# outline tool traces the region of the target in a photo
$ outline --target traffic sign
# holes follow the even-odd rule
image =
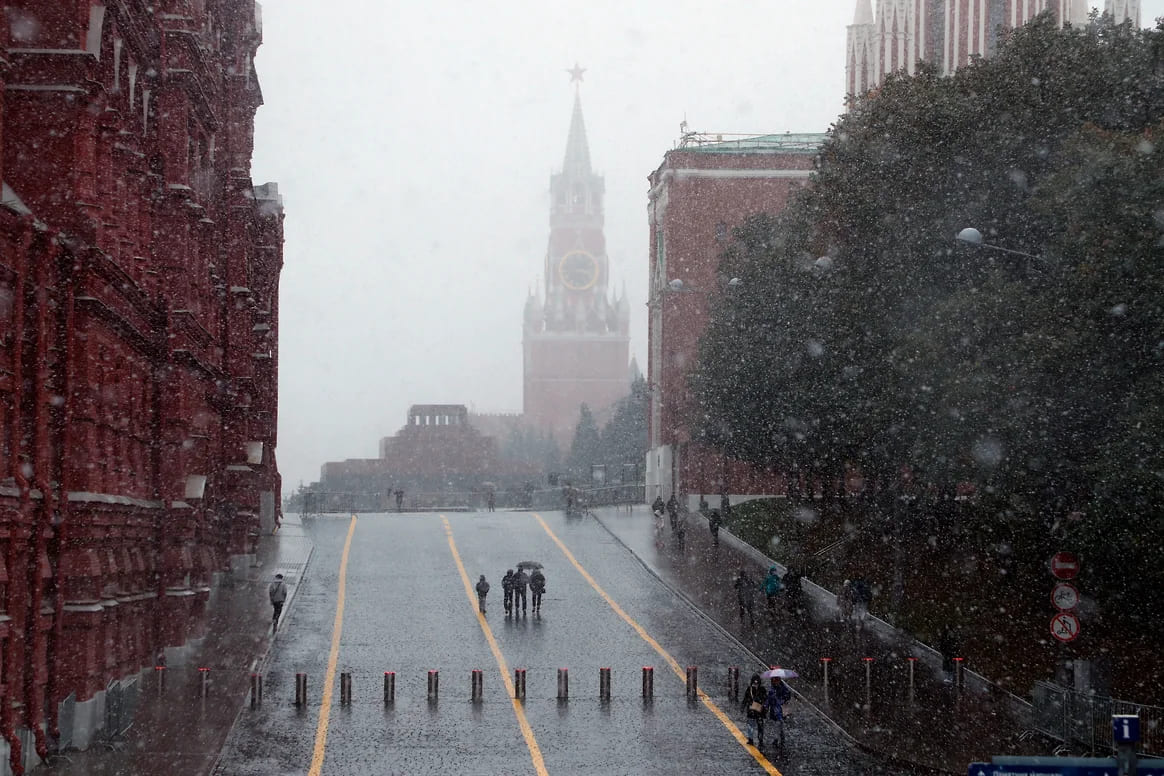
[[[1050,629],[1053,636],[1058,640],[1065,643],[1072,641],[1078,636],[1080,629],[1080,624],[1078,618],[1073,614],[1069,612],[1060,612],[1051,619]]]
[[[1080,570],[1080,563],[1077,557],[1073,553],[1067,552],[1058,552],[1050,559],[1050,569],[1052,574],[1057,578],[1063,580],[1069,580],[1075,578],[1078,574]]]
[[[1138,743],[1140,740],[1140,720],[1138,715],[1112,715],[1113,743]]]
[[[1051,594],[1051,599],[1056,608],[1062,611],[1067,611],[1077,608],[1080,598],[1078,591],[1075,587],[1065,582],[1062,582],[1055,585]]]

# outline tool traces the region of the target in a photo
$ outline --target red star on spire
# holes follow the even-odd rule
[[[586,69],[579,66],[576,61],[574,68],[565,70],[571,77],[571,84],[583,82],[583,75]]]

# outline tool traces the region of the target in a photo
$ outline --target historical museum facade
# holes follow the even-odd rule
[[[708,323],[710,295],[730,290],[731,279],[718,276],[720,255],[730,241],[732,231],[754,213],[780,214],[797,188],[807,184],[825,134],[774,135],[728,139],[689,133],[649,177],[648,213],[650,240],[649,276],[650,280],[648,364],[649,400],[649,447],[646,463],[647,501],[660,494],[666,500],[672,493],[695,500],[700,495],[727,492],[736,496],[783,493],[784,483],[777,473],[759,471],[692,441],[693,422],[687,377],[697,362],[699,341]]]
[[[163,651],[197,635],[215,573],[229,568],[230,556],[252,553],[261,530],[276,526],[280,484],[275,458],[277,394],[278,284],[282,260],[282,206],[275,184],[253,185],[250,175],[254,115],[262,100],[252,60],[262,38],[255,0],[154,1],[27,0],[6,6],[0,32],[0,371],[0,679],[0,773],[21,771],[60,746],[86,747],[104,724],[105,694],[155,662]]]
[[[901,70],[913,74],[919,61],[931,62],[947,75],[978,57],[990,56],[997,46],[1000,30],[1021,26],[1040,14],[1050,10],[1061,23],[1079,25],[1087,23],[1091,4],[1088,0],[877,0],[875,14],[872,0],[857,0],[854,22],[848,29],[846,69],[846,95],[861,95],[880,85],[887,74]],[[1105,0],[1104,11],[1118,22],[1130,21],[1137,26],[1141,23],[1140,0]]]
[[[629,393],[629,304],[624,291],[621,296],[613,296],[604,233],[604,179],[592,170],[580,98],[576,92],[562,172],[551,176],[550,234],[544,262],[542,287],[528,297],[525,305],[523,335],[523,416],[527,427],[552,432],[559,445],[569,446],[582,405],[586,403],[600,421],[616,401]]]

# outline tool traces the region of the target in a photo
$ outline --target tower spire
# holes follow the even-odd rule
[[[573,69],[566,70],[571,76],[571,82],[575,87],[575,99],[563,166],[563,172],[568,175],[578,176],[589,175],[591,171],[590,158],[580,96],[580,87],[585,69],[576,64]]]

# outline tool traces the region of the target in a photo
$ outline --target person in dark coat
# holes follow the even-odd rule
[[[404,491],[401,489],[396,489],[395,494],[395,499],[397,511],[400,512],[402,511],[403,502],[404,498]]]
[[[659,494],[652,504],[652,512],[661,515],[666,513],[666,505]]]
[[[269,587],[269,599],[273,608],[273,614],[272,629],[277,628],[279,619],[287,597],[287,590],[282,574],[276,574],[273,581]]]
[[[746,610],[750,625],[754,626],[754,600],[756,588],[756,584],[742,567],[734,581],[738,601],[740,622],[744,622],[744,615]]]
[[[529,583],[529,578],[523,569],[519,567],[513,578],[513,588],[514,596],[513,605],[515,615],[519,602],[523,614],[526,614],[527,604],[527,587]]]
[[[679,509],[677,499],[673,493],[668,500],[666,506],[669,515],[671,527],[673,531],[676,529]]]
[[[535,569],[530,576],[529,584],[532,595],[532,609],[535,614],[540,613],[540,607],[546,584],[546,579],[541,569]]]
[[[476,591],[478,596],[479,610],[482,614],[486,613],[486,597],[491,587],[482,573],[476,586]]]
[[[944,682],[948,684],[954,681],[955,671],[955,659],[959,650],[959,646],[957,634],[953,627],[947,624],[942,629],[939,635],[937,647],[942,659],[942,669],[944,677]]]
[[[713,546],[718,546],[718,536],[720,528],[722,524],[722,518],[719,511],[712,509],[708,518],[708,524],[712,539]]]
[[[753,674],[743,697],[742,707],[746,717],[747,745],[755,745],[757,739],[761,748],[764,742],[764,724],[767,694],[762,684],[760,674]]]
[[[779,677],[773,675],[765,703],[768,719],[776,723],[776,729],[773,733],[774,745],[783,747],[785,742],[784,729],[784,705],[791,701],[793,697],[790,687]]]
[[[721,494],[720,507],[722,514],[725,519],[729,518],[731,514],[731,505],[729,497],[726,493]]]
[[[803,609],[803,598],[802,573],[796,569],[790,569],[783,579],[783,584],[786,597],[786,606],[789,612],[797,614]]]
[[[512,569],[508,569],[502,579],[503,591],[503,604],[506,616],[510,615],[512,612],[514,593],[514,585],[513,581],[514,573]]]

